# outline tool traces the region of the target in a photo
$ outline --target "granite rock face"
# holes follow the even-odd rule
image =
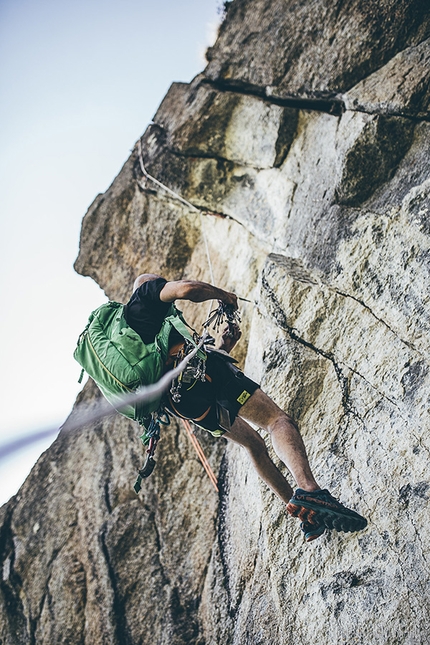
[[[182,429],[174,421],[158,446],[158,465],[139,498],[132,492],[133,476],[143,457],[135,424],[117,416],[69,436],[66,428],[41,458],[17,496],[1,509],[0,644],[261,645],[281,644],[424,645],[429,644],[429,447],[430,215],[429,8],[417,0],[370,2],[235,0],[229,6],[217,43],[208,53],[208,68],[190,84],[173,83],[153,120],[134,151],[107,192],[97,198],[84,218],[77,271],[93,277],[112,299],[126,301],[135,275],[142,272],[210,280],[205,238],[217,283],[252,301],[242,306],[244,336],[235,353],[251,376],[299,423],[318,482],[369,519],[369,528],[358,534],[327,534],[310,544],[304,543],[297,522],[288,518],[281,502],[259,481],[242,449],[197,432],[219,481],[219,495],[211,487]],[[88,382],[71,417],[98,403],[99,392]],[[142,174],[142,162],[149,173],[195,205],[192,210]],[[199,325],[207,311],[203,304],[183,307],[191,323]]]

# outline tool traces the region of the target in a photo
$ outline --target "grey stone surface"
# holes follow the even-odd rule
[[[175,423],[163,433],[156,468],[139,498],[131,491],[135,472],[143,457],[136,426],[117,416],[70,436],[66,429],[40,459],[17,496],[0,510],[0,642],[4,644],[247,645],[285,644],[428,645],[429,591],[429,391],[430,127],[428,113],[428,6],[421,2],[295,2],[233,0],[206,70],[189,84],[173,84],[141,140],[145,169],[196,206],[191,209],[142,175],[138,145],[106,193],[97,197],[84,218],[76,270],[93,277],[113,300],[126,301],[135,275],[142,272],[210,280],[205,236],[217,283],[252,301],[243,305],[243,338],[235,353],[249,374],[299,423],[318,482],[369,519],[369,528],[358,534],[327,534],[310,544],[304,543],[297,522],[288,518],[283,506],[258,479],[242,449],[198,433],[219,480],[219,495],[212,489],[183,432]],[[185,316],[197,327],[206,316],[206,305],[186,305]],[[100,396],[89,382],[77,400],[80,406],[93,406]]]
[[[343,96],[346,108],[382,114],[394,114],[429,120],[430,80],[430,40],[428,39],[415,46],[410,47],[394,56],[386,65],[379,69],[359,83]]]
[[[263,88],[268,87],[274,96],[322,97],[345,92],[385,64],[399,52],[429,37],[430,11],[428,4],[419,0],[386,0],[382,2],[355,0],[328,2],[324,0],[311,0],[305,3],[280,0],[264,0],[256,2],[236,0],[230,5],[217,42],[207,55],[209,62],[206,73],[210,79]]]

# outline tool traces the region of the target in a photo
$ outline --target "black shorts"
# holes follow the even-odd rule
[[[179,402],[174,402],[169,394],[166,406],[174,415],[191,420],[197,425],[207,430],[216,437],[222,436],[226,431],[225,422],[220,414],[220,408],[227,412],[230,425],[233,424],[241,407],[260,386],[249,378],[231,362],[228,357],[209,351],[206,364],[206,376],[205,381],[195,380],[188,384],[183,383],[180,390],[181,398]]]

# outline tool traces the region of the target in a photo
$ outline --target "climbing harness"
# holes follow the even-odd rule
[[[204,381],[206,376],[206,355],[203,359],[197,355],[191,360],[190,360],[185,368],[173,382],[170,391],[172,400],[177,403],[181,400],[181,396],[180,391],[183,384],[189,384],[197,380]],[[179,362],[191,352],[192,346],[189,342],[185,341],[177,355],[176,361]]]
[[[207,353],[194,353],[182,370],[172,381],[169,392],[170,398],[170,406],[176,415],[180,417],[187,431],[188,436],[200,459],[204,468],[217,490],[216,478],[211,469],[197,438],[191,430],[190,421],[182,416],[176,409],[175,405],[181,401],[183,387],[192,388],[197,381],[205,382],[206,378],[206,363]],[[213,345],[215,340],[209,333],[209,328],[213,323],[213,329],[219,331],[220,326],[226,321],[229,326],[237,325],[240,320],[240,315],[232,306],[219,301],[218,307],[209,313],[208,319],[203,323],[204,332],[201,337],[194,332],[194,344],[186,339],[175,349],[176,353],[174,361],[175,368],[191,355],[196,346],[201,346],[203,350]],[[147,457],[144,465],[139,472],[134,487],[136,494],[141,490],[142,479],[150,476],[155,466],[154,454],[160,437],[160,425],[169,425],[168,411],[162,406],[157,412],[153,412],[146,431],[141,437],[144,444],[148,444]],[[208,411],[198,419],[203,418]]]
[[[228,335],[233,336],[233,327],[238,325],[241,320],[239,312],[234,310],[232,306],[219,301],[218,307],[210,312],[207,319],[203,324],[204,333],[202,337],[198,337],[194,340],[203,340],[203,348],[214,345],[215,339],[209,333],[209,327],[213,324],[212,330],[218,332],[223,323],[227,322],[229,330]],[[202,357],[197,354],[187,365],[180,375],[173,381],[170,390],[171,399],[175,403],[179,403],[181,399],[181,389],[183,385],[188,385],[198,380],[204,382],[206,378],[206,354]],[[189,354],[193,347],[186,339],[178,352],[176,358],[176,364]]]

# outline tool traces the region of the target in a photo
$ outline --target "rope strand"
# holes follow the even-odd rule
[[[203,220],[203,211],[177,193],[149,174],[144,165],[142,151],[141,139],[139,137],[138,144],[138,152],[140,168],[145,177],[159,187],[165,190],[167,193],[187,206],[194,212],[199,213],[203,240],[205,248],[211,283],[214,287],[215,283],[212,264],[209,251],[208,243]],[[212,309],[212,300],[208,311]],[[139,185],[141,185],[139,181]]]
[[[0,461],[16,451],[33,444],[41,440],[57,433],[63,428],[69,432],[75,431],[87,425],[95,423],[109,416],[115,414],[115,408],[104,399],[92,410],[88,412],[81,412],[79,405],[75,410],[74,419],[67,420],[63,426],[44,429],[7,442],[0,446]],[[119,397],[117,402],[116,407],[120,409],[125,406],[132,405],[138,402],[148,403],[156,399],[167,390],[170,384],[185,368],[188,363],[195,355],[203,345],[209,333],[205,332],[198,345],[180,362],[176,368],[168,372],[156,383],[148,386],[144,386],[132,393]]]
[[[80,415],[74,420],[67,421],[63,426],[43,429],[4,443],[0,447],[0,461],[19,450],[56,434],[63,428],[70,432],[74,431],[82,427],[99,421],[106,417],[114,414],[114,408],[106,401],[102,401],[90,412],[80,414],[79,406],[75,410],[75,416]],[[209,333],[206,328],[199,344],[175,369],[170,371],[155,384],[139,388],[136,392],[118,398],[117,408],[134,404],[138,402],[150,402],[158,397],[167,390],[170,384],[185,368],[187,364],[202,346]],[[213,270],[203,218],[203,211],[148,173],[143,162],[141,139],[138,139],[138,154],[140,167],[143,175],[149,180],[185,205],[193,211],[199,213],[201,228],[209,270],[211,285],[215,285]],[[216,477],[211,470],[212,476],[208,474],[217,491]],[[199,444],[202,455],[201,459],[206,471],[203,459],[209,465]],[[192,436],[198,442],[194,435],[184,422],[190,437]],[[209,305],[208,316],[212,309],[213,300]],[[191,440],[195,446],[195,441]],[[139,181],[138,184],[143,187]]]
[[[188,436],[192,444],[195,449],[198,456],[212,484],[217,492],[219,492],[217,479],[210,465],[198,440],[192,430],[190,422],[186,419],[182,419],[183,424],[186,430]]]
[[[138,141],[139,156],[140,168],[145,177],[177,199],[186,205],[194,211],[201,213],[200,209],[199,209],[190,202],[185,199],[177,193],[169,188],[147,172],[143,162],[141,142],[140,137]]]

